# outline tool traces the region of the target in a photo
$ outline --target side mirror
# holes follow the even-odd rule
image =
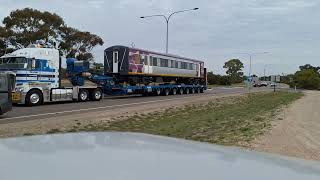
[[[36,60],[34,59],[32,59],[32,66],[31,64],[33,70],[34,68],[35,70],[36,64]]]

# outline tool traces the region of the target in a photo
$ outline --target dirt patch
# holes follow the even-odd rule
[[[305,159],[320,160],[320,113],[319,109],[320,105],[320,91],[306,91],[304,97],[298,100],[286,108],[278,115],[273,123],[273,127],[271,131],[260,137],[255,140],[252,144],[252,148],[255,150],[268,152],[303,158]]]

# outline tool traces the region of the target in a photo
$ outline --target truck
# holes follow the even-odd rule
[[[0,73],[0,115],[2,115],[7,112],[11,110],[12,110],[12,90],[14,89],[15,83],[15,74],[13,73],[9,73],[9,72],[7,73]]]
[[[161,95],[199,93],[203,93],[206,88],[206,70],[202,61],[195,60],[178,56],[164,54],[121,46],[114,46],[107,48],[104,52],[104,75],[90,73],[90,63],[86,61],[82,61],[71,58],[66,58],[67,72],[67,77],[70,82],[68,85],[62,83],[62,58],[57,49],[34,45],[34,46],[17,50],[0,58],[0,72],[13,71],[16,75],[16,80],[14,92],[12,94],[12,102],[18,104],[25,104],[29,106],[39,105],[47,102],[68,101],[97,101],[101,100],[103,96],[140,94],[147,95],[152,94]]]

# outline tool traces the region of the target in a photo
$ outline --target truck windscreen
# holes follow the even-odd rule
[[[8,57],[4,58],[0,58],[0,69],[27,69],[30,65],[31,62],[26,58],[22,57]]]

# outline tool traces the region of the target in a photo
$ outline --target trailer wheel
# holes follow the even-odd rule
[[[27,93],[25,101],[26,103],[26,105],[31,106],[35,106],[40,105],[43,101],[43,96],[41,92],[41,91],[33,89],[34,90],[31,90]]]
[[[181,87],[179,90],[179,94],[182,95],[183,95],[183,89]]]
[[[167,96],[170,94],[170,91],[167,87],[164,92],[164,95]]]
[[[186,88],[185,90],[185,94],[189,94],[189,88]]]
[[[98,89],[94,89],[91,94],[91,100],[93,101],[97,101],[101,100],[103,95],[101,89],[97,88]]]
[[[161,95],[161,89],[156,89],[156,95],[159,95],[157,96]]]
[[[78,96],[78,100],[82,102],[87,101],[89,94],[88,90],[84,89],[80,89],[79,95]]]
[[[195,88],[192,88],[191,90],[191,94],[194,94],[195,92]]]
[[[174,88],[172,91],[172,94],[175,95],[177,94],[177,89]]]

